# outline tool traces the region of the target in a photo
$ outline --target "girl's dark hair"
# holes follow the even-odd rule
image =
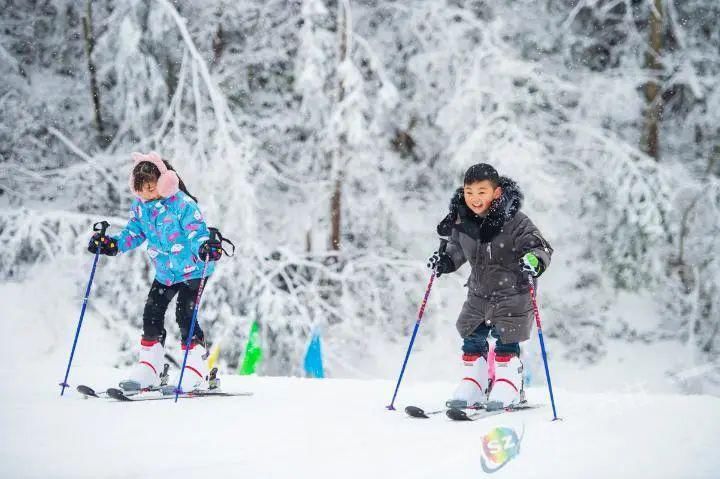
[[[148,161],[140,161],[134,168],[132,172],[133,182],[133,188],[137,191],[141,191],[144,184],[157,182],[160,176],[160,172],[156,165]],[[178,174],[179,186],[180,190],[191,198],[197,203],[199,201],[188,190]],[[169,170],[177,172],[168,161],[163,159],[163,162],[167,168]]]
[[[496,169],[487,163],[479,163],[470,167],[466,172],[464,178],[464,184],[468,185],[485,180],[490,180],[495,188],[500,184],[500,177]]]

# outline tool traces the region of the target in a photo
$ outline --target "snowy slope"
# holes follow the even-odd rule
[[[480,463],[481,437],[500,423],[525,431],[520,456],[495,476],[535,478],[616,477],[640,478],[719,477],[720,457],[710,453],[720,432],[720,399],[705,397],[578,394],[559,390],[557,396],[563,422],[550,422],[550,407],[467,423],[453,423],[440,416],[422,421],[383,409],[393,388],[391,382],[381,381],[225,377],[225,390],[255,392],[254,397],[190,399],[174,404],[171,400],[128,404],[81,398],[75,393],[61,399],[53,383],[37,384],[24,394],[9,390],[3,395],[0,422],[4,444],[0,448],[0,477],[167,477],[181,474],[185,477],[275,477],[350,478],[385,477],[400,478],[475,477],[482,474]],[[436,405],[451,384],[421,383],[404,386],[399,403],[403,405],[411,400],[426,405]],[[101,380],[102,372],[79,369],[76,378]],[[535,388],[528,393],[532,401],[545,401],[545,391]]]
[[[160,477],[184,473],[183,477],[310,478],[365,478],[369,476],[400,478],[474,477],[483,475],[480,464],[482,436],[498,425],[508,425],[525,434],[520,455],[494,477],[550,478],[598,477],[709,478],[720,476],[720,457],[710,453],[720,435],[720,399],[708,396],[685,396],[644,392],[604,393],[613,369],[620,378],[624,369],[614,364],[603,374],[602,386],[588,393],[591,377],[575,387],[579,373],[560,361],[553,362],[559,386],[556,393],[561,422],[551,422],[551,407],[491,418],[472,423],[453,423],[440,416],[427,420],[408,419],[403,413],[384,410],[394,387],[394,378],[309,380],[294,378],[246,378],[224,375],[223,384],[225,391],[253,391],[254,397],[191,399],[174,404],[170,401],[123,404],[100,400],[85,400],[72,390],[60,399],[58,383],[64,372],[81,298],[56,278],[41,275],[29,283],[0,285],[4,309],[0,321],[6,340],[0,354],[0,477]],[[117,345],[98,312],[90,312],[86,318],[69,382],[112,387],[124,372],[114,367]],[[452,382],[433,382],[432,363],[453,361],[434,352],[432,343],[420,343],[399,395],[398,409],[412,403],[431,408],[440,405],[453,388]],[[547,391],[540,386],[529,389],[529,400],[547,404]],[[386,354],[392,361],[389,370],[398,366],[404,344]]]

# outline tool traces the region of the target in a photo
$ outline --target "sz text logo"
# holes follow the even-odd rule
[[[507,427],[496,427],[489,432],[483,437],[482,444],[482,455],[481,459],[482,469],[487,473],[492,473],[497,471],[506,465],[514,458],[518,456],[522,439],[522,435],[518,436],[514,429]]]

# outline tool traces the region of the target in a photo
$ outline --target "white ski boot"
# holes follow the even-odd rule
[[[462,357],[465,369],[464,377],[463,378],[453,394],[451,399],[446,402],[446,406],[450,408],[456,408],[479,407],[485,404],[487,400],[487,392],[489,383],[488,363],[484,355],[464,354]]]
[[[519,357],[514,354],[501,354],[495,355],[495,379],[488,396],[487,409],[499,409],[519,404],[524,401],[523,378],[523,365]]]
[[[130,372],[128,379],[120,382],[119,385],[122,390],[127,392],[150,388],[155,388],[160,386],[162,381],[164,354],[164,348],[161,342],[157,340],[150,340],[142,338],[138,362],[133,367]]]
[[[206,361],[208,354],[204,346],[194,340],[191,344],[180,387],[183,392],[189,392],[200,389],[207,389],[208,366]],[[186,351],[186,346],[183,342],[182,351]]]

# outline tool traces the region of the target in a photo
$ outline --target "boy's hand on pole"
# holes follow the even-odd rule
[[[522,265],[522,270],[529,273],[534,277],[540,276],[544,271],[544,264],[534,253],[530,252],[524,255],[521,261]]]
[[[436,271],[436,276],[439,277],[443,274],[454,272],[455,268],[450,256],[445,253],[440,253],[436,250],[428,260],[427,267]]]

